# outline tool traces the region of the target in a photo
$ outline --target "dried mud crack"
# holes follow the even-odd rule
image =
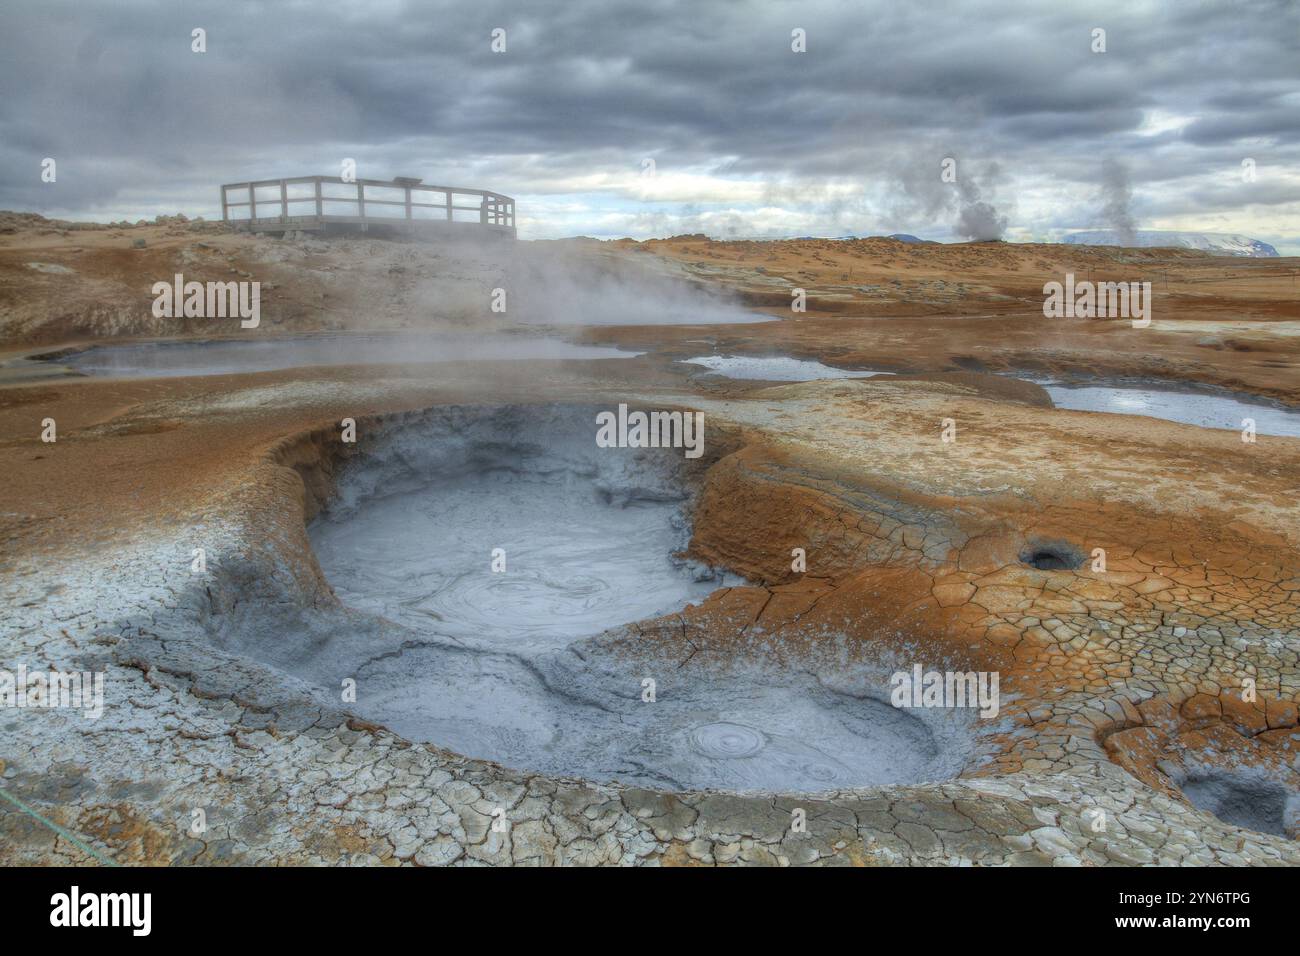
[[[1298,862],[1284,827],[1246,828],[1231,806],[1242,755],[1225,762],[1191,730],[1161,725],[1162,713],[1203,713],[1197,700],[1230,700],[1247,677],[1257,683],[1259,703],[1232,711],[1242,741],[1283,769],[1295,731],[1297,591],[1296,535],[1285,505],[1242,469],[1215,476],[1233,489],[1234,513],[1224,515],[1173,467],[1130,477],[1123,445],[1106,452],[1106,486],[1067,497],[1055,493],[1072,475],[1045,465],[1031,482],[1008,464],[958,462],[986,445],[936,451],[919,443],[905,416],[930,416],[958,401],[977,427],[1035,434],[1046,461],[1062,461],[1072,440],[1054,431],[1046,409],[1001,404],[945,383],[832,382],[780,387],[740,400],[673,398],[710,415],[713,452],[688,472],[680,456],[601,474],[563,439],[601,403],[599,382],[583,386],[584,401],[526,405],[473,401],[473,385],[460,382],[454,404],[407,380],[313,387],[306,373],[293,376],[294,407],[246,405],[231,387],[152,399],[127,414],[134,424],[203,406],[208,424],[160,433],[89,433],[84,442],[176,443],[202,472],[206,445],[221,440],[230,472],[211,476],[172,523],[86,550],[47,540],[46,558],[18,564],[5,583],[18,649],[32,659],[110,671],[113,706],[94,724],[55,711],[39,723],[7,723],[4,785],[121,861],[845,863],[979,863]],[[485,450],[536,440],[539,470],[612,496],[631,493],[684,513],[681,565],[665,573],[722,568],[742,577],[664,615],[572,635],[533,635],[541,648],[531,660],[378,615],[339,600],[316,562],[307,526],[329,528],[329,508],[366,510],[365,483],[388,466],[384,484],[401,487],[401,435],[440,449],[453,431],[462,445],[445,460],[484,463]],[[826,762],[827,736],[815,713],[798,715],[812,735],[787,743],[762,720],[789,716],[791,695],[869,737],[877,717],[842,713],[884,698],[885,674],[910,661],[1002,674],[1002,713],[992,725],[934,729],[908,740],[917,752],[949,732],[951,769],[885,784]],[[403,734],[391,712],[342,703],[333,689],[340,672],[427,654],[430,695],[458,659],[507,660],[547,708],[529,730],[586,723],[585,737],[549,751],[535,738],[482,733],[454,753],[455,719]],[[81,852],[15,812],[5,811],[7,860],[81,860]],[[339,442],[335,408],[369,403],[357,447]],[[1163,756],[1142,764],[1128,740],[1137,731],[1183,758],[1181,776]],[[781,772],[749,776],[726,771],[771,750]],[[1070,566],[1097,546],[1108,552],[1106,573]],[[198,540],[210,554],[210,574],[196,581],[189,560]],[[186,831],[193,808],[205,808],[210,830],[201,841]],[[788,557],[796,545],[808,549],[809,573],[793,574]],[[1157,446],[1178,433],[1151,422],[1142,440]],[[657,678],[659,703],[641,701],[643,677]],[[446,492],[454,475],[402,493]],[[806,811],[808,832],[791,832],[793,810]],[[1271,451],[1289,463],[1298,453],[1281,439]],[[717,706],[720,699],[757,709],[737,716]],[[629,738],[647,745],[641,753],[609,744]],[[668,731],[643,724],[654,706]],[[722,692],[691,696],[701,681]]]

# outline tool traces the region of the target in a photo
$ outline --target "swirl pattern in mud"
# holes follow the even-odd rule
[[[728,722],[715,722],[695,728],[690,735],[690,741],[695,750],[705,757],[716,759],[727,759],[748,757],[758,753],[765,746],[766,741],[762,733],[746,726]]]

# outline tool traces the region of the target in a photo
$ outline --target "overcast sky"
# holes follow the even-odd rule
[[[421,176],[428,182],[490,189],[516,196],[521,236],[651,237],[702,231],[716,237],[909,233],[944,241],[999,233],[1012,240],[1050,239],[1074,229],[1125,228],[1240,232],[1300,255],[1300,4],[1293,0],[1016,0],[799,2],[712,0],[461,0],[447,3],[127,0],[5,0],[0,11],[0,207],[102,221],[170,213],[219,217],[218,186],[222,181],[338,173],[345,158],[355,159],[360,177]],[[40,181],[45,157],[57,162],[57,182]],[[205,29],[207,52],[191,52],[193,29]],[[956,183],[941,181],[944,159],[955,159]],[[795,29],[806,31],[806,53],[791,50]],[[505,53],[490,48],[495,28],[505,29]],[[1097,28],[1105,30],[1105,52],[1093,52]],[[1254,181],[1243,175],[1243,160],[1254,160]]]

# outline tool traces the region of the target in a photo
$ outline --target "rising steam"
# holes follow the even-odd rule
[[[923,231],[926,226],[948,220],[954,233],[962,238],[976,240],[995,240],[1004,237],[1009,218],[999,211],[993,201],[991,185],[997,178],[999,170],[996,164],[990,164],[981,174],[973,171],[970,164],[960,165],[956,182],[943,182],[938,166],[909,163],[897,172],[901,189],[894,198],[889,215],[909,231]]]
[[[1112,158],[1105,161],[1102,168],[1101,213],[1105,225],[1115,232],[1121,246],[1128,247],[1135,245],[1135,222],[1131,210],[1132,192],[1128,171],[1124,165]]]

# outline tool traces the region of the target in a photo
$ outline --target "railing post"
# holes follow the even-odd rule
[[[413,217],[412,212],[412,188],[408,185],[405,189],[405,218],[410,221]]]
[[[358,208],[360,218],[365,219],[364,189],[364,184],[359,181],[357,182]]]
[[[280,184],[281,212],[281,223],[287,222],[287,184],[283,179]]]
[[[322,181],[320,177],[315,177],[314,182],[316,216],[319,220],[323,218]]]
[[[450,222],[453,220],[452,199],[452,191],[449,189],[445,191],[446,221]]]
[[[255,224],[256,218],[256,206],[255,189],[251,181],[248,186],[250,217],[250,227]]]
[[[228,210],[227,187],[223,184],[221,187],[221,198],[222,220],[224,222],[228,221]]]

